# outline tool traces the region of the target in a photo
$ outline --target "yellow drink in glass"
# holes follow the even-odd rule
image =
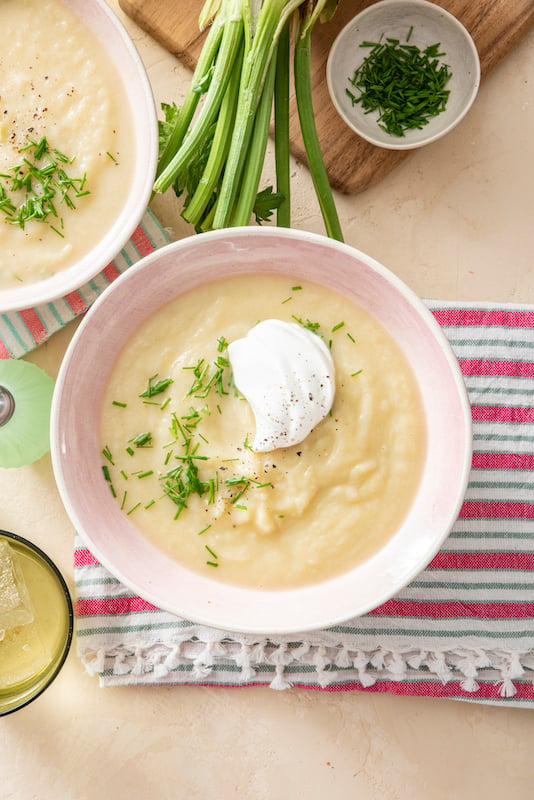
[[[73,628],[73,608],[68,589],[63,578],[55,565],[45,553],[28,541],[14,534],[0,530],[0,715],[7,714],[20,708],[34,699],[54,680],[65,660],[71,644]]]

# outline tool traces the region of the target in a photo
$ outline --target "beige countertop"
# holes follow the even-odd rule
[[[296,690],[278,692],[265,688],[150,687],[103,689],[84,670],[73,647],[62,673],[38,701],[0,722],[0,799],[5,800],[77,800],[138,798],[224,800],[236,797],[253,799],[356,797],[360,800],[436,800],[486,798],[531,799],[534,781],[531,751],[534,734],[534,712],[451,701],[349,692],[332,693]],[[488,79],[467,118],[447,138],[413,154],[377,186],[360,195],[336,197],[347,242],[380,260],[424,298],[534,302],[534,143],[534,30]],[[49,454],[33,465],[15,470],[0,470],[0,527],[34,539],[58,563],[72,588],[73,529],[57,494]],[[108,0],[130,32],[147,67],[158,105],[163,100],[180,102],[190,73],[124,16],[115,0]],[[305,166],[293,162],[294,227],[324,232]],[[29,358],[55,376],[76,323],[52,338]],[[156,199],[154,210],[177,239],[190,233],[170,196]]]

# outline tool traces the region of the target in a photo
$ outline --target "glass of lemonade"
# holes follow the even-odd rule
[[[71,598],[66,584],[57,567],[43,551],[29,541],[9,532],[0,530],[0,717],[21,708],[33,700],[47,688],[57,675],[66,659],[72,641],[73,625],[73,610]]]

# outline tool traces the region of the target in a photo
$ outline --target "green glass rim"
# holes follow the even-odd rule
[[[23,708],[36,699],[51,685],[61,670],[69,653],[72,644],[74,625],[74,612],[72,599],[64,577],[55,563],[41,548],[22,536],[6,530],[0,529],[0,535],[26,546],[36,554],[51,570],[64,594],[67,608],[67,631],[61,656],[54,669],[37,691],[14,706],[3,711],[0,708],[0,716],[5,716]]]

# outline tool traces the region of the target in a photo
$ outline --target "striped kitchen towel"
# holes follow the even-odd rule
[[[416,696],[445,697],[503,705],[533,706],[534,700],[534,444],[534,306],[427,302],[459,358],[471,401],[474,432],[474,455],[469,485],[460,515],[441,551],[408,587],[370,613],[332,628],[298,636],[262,637],[230,633],[201,626],[158,610],[120,584],[93,556],[78,537],[75,546],[75,573],[78,653],[89,673],[98,676],[102,686],[133,684],[199,684],[229,686],[266,684],[276,689],[296,687],[334,691],[358,690]]]
[[[0,358],[18,358],[30,352],[71,321],[85,312],[112,281],[140,258],[171,241],[151,211],[147,210],[127,244],[103,271],[81,288],[56,301],[20,311],[0,314]]]

